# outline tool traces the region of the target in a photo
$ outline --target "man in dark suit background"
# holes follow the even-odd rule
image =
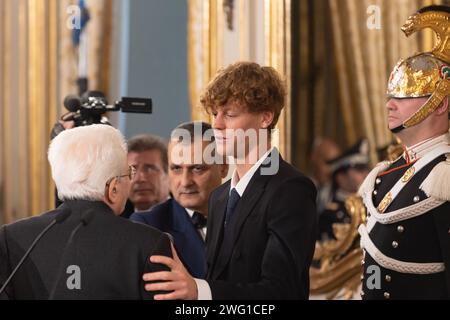
[[[131,220],[147,224],[172,235],[175,247],[180,258],[190,273],[197,278],[204,278],[206,274],[206,254],[205,249],[206,225],[208,210],[208,200],[210,193],[222,183],[222,179],[226,177],[228,170],[228,164],[207,164],[202,156],[207,149],[214,145],[214,136],[211,134],[211,142],[206,135],[207,131],[211,129],[211,125],[203,122],[188,122],[180,125],[172,131],[168,155],[168,167],[169,185],[173,198],[155,207],[148,212],[134,213],[130,218]]]
[[[309,268],[312,260],[317,230],[316,197],[316,189],[309,179],[283,160],[277,149],[270,146],[270,135],[285,104],[285,86],[278,73],[272,67],[262,67],[255,63],[239,62],[221,70],[207,87],[201,98],[202,106],[213,114],[214,120],[213,126],[218,152],[230,156],[236,164],[232,179],[214,191],[210,198],[208,226],[207,249],[208,271],[206,281],[192,278],[174,253],[174,259],[159,256],[151,257],[151,261],[166,264],[172,271],[146,274],[143,278],[148,281],[166,280],[165,283],[146,284],[146,290],[175,290],[169,294],[157,294],[154,299],[307,299],[309,294]]]
[[[126,204],[125,209],[120,216],[128,219],[132,213],[147,211],[153,207],[167,200],[169,196],[169,192],[167,168],[167,142],[160,137],[148,134],[142,134],[132,137],[127,141],[128,149],[128,164],[132,166],[136,169],[136,174],[131,182],[129,198]]]
[[[142,276],[144,272],[165,270],[164,266],[151,263],[148,258],[153,254],[171,255],[168,236],[153,228],[133,223],[117,216],[122,212],[129,193],[130,181],[135,173],[134,168],[127,166],[127,151],[125,142],[119,131],[108,125],[92,125],[62,131],[51,143],[48,156],[59,197],[65,202],[56,209],[40,216],[22,220],[0,228],[0,288],[39,233],[56,219],[57,221],[43,236],[13,278],[0,298],[10,299],[150,299],[154,296],[145,291]]]

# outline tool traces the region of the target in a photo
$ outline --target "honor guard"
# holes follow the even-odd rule
[[[430,6],[422,9],[408,19],[402,30],[408,36],[416,31],[429,27],[437,33],[437,45],[431,52],[419,53],[399,62],[393,70],[389,80],[387,94],[388,98],[387,107],[389,129],[402,141],[404,152],[399,158],[393,161],[379,163],[369,174],[361,187],[359,192],[367,209],[368,218],[366,224],[360,226],[361,244],[364,251],[362,293],[362,299],[450,299],[450,142],[448,114],[450,87],[450,6]]]

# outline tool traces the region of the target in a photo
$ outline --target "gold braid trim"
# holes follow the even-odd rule
[[[405,128],[414,126],[422,121],[437,109],[446,96],[450,95],[450,81],[447,79],[442,79],[438,84],[435,91],[423,106],[418,110],[409,118],[403,123]]]

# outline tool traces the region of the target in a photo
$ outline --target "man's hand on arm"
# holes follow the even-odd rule
[[[186,300],[198,300],[198,291],[196,281],[188,272],[179,258],[172,244],[171,245],[173,259],[165,256],[150,256],[150,262],[166,265],[171,271],[166,271],[147,273],[143,275],[144,281],[153,282],[145,285],[145,290],[150,291],[170,291],[169,293],[163,294],[158,294],[154,296],[154,300],[173,300],[177,299]]]

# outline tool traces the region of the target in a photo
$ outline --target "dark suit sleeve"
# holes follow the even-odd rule
[[[9,261],[8,249],[7,245],[6,236],[6,227],[4,226],[0,228],[0,287],[2,287],[12,270],[11,269]],[[10,295],[12,294],[8,293],[8,287],[0,296],[0,300],[8,300]]]
[[[443,207],[438,210],[434,216],[437,231],[440,244],[443,261],[445,265],[445,272],[447,291],[448,298],[450,298],[450,204],[448,201]]]
[[[158,255],[167,256],[172,258],[172,254],[171,250],[169,237],[163,233],[155,246],[153,251],[148,254],[144,268],[144,273],[147,273],[163,271],[169,271],[169,268],[164,265],[151,263],[149,259],[153,255]],[[145,284],[152,282],[144,282],[141,277],[140,283],[141,291],[141,295],[142,299],[149,299],[153,300],[153,296],[162,292],[149,292],[145,290]]]
[[[305,178],[298,177],[284,182],[272,196],[269,200],[266,215],[269,237],[265,247],[261,268],[261,275],[259,281],[252,283],[231,283],[224,281],[208,281],[211,288],[213,299],[307,299],[309,292],[309,269],[314,251],[315,239],[317,231],[317,220],[315,200],[316,196],[315,188],[311,182]]]

